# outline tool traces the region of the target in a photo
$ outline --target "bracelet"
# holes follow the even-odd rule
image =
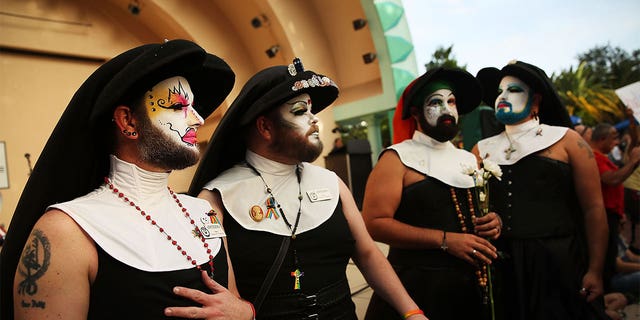
[[[402,315],[403,319],[407,319],[412,316],[414,315],[418,315],[419,314],[424,315],[424,313],[423,311],[419,309],[416,309],[406,312],[403,316]]]
[[[252,312],[253,316],[252,319],[255,320],[256,318],[256,313],[254,305],[249,301],[243,300],[250,305]]]
[[[440,247],[442,250],[446,252],[448,248],[446,241],[446,231],[443,231],[443,235],[442,242]]]

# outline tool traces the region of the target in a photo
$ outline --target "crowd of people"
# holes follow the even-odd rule
[[[305,68],[301,59],[260,70],[246,82],[218,124],[204,153],[197,146],[197,130],[227,96],[235,84],[235,73],[223,59],[184,39],[134,47],[103,64],[78,89],[48,140],[20,198],[1,253],[0,310],[2,319],[42,319],[54,316],[65,319],[357,319],[346,270],[352,260],[374,291],[364,319],[379,319],[622,319],[622,308],[640,296],[640,241],[638,233],[640,186],[640,147],[634,113],[627,109],[629,125],[620,144],[620,132],[610,124],[574,125],[545,71],[521,60],[480,70],[476,76],[457,68],[437,67],[419,76],[406,87],[394,111],[393,144],[381,152],[368,178],[361,212],[346,184],[334,172],[313,164],[323,151],[318,114],[339,98],[339,87],[330,77]],[[494,109],[500,133],[480,140],[469,153],[450,142],[458,135],[460,118],[483,103]],[[167,184],[170,172],[198,165],[187,195],[175,193]],[[381,252],[375,241],[389,244],[388,257]],[[73,170],[76,180],[65,176]]]

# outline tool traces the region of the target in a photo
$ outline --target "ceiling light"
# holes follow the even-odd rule
[[[369,53],[365,53],[362,57],[365,64],[369,64],[375,61],[377,57],[376,53],[370,52]]]
[[[273,45],[265,51],[265,52],[269,58],[271,58],[275,57],[278,52],[279,52],[280,48],[280,46],[278,45]]]
[[[365,27],[366,26],[368,21],[365,19],[360,19],[362,18],[353,20],[353,29],[357,31]]]

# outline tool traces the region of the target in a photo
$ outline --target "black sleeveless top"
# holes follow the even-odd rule
[[[187,306],[200,306],[199,304],[176,295],[172,292],[174,286],[181,286],[199,290],[207,293],[211,292],[202,281],[200,270],[194,268],[173,271],[153,272],[143,271],[129,266],[113,258],[97,245],[99,263],[96,278],[90,289],[90,305],[87,320],[97,320],[130,319],[134,320],[149,319],[179,319],[174,317],[164,317],[164,308],[172,306],[176,307]],[[228,268],[226,252],[223,245],[214,259],[214,280],[227,288],[228,282]],[[204,270],[210,270],[207,262],[200,267]]]
[[[476,273],[476,267],[440,249],[404,249],[391,246],[387,257],[408,293],[431,320],[466,319],[485,319],[486,311],[482,303],[482,297]],[[403,189],[399,206],[394,216],[396,220],[415,226],[458,233],[463,232],[457,214],[451,192],[452,187],[428,175],[425,179],[408,186]],[[374,293],[369,304],[365,319],[376,320],[401,319],[400,315],[387,303]],[[465,218],[465,224],[468,230],[473,230],[470,214],[467,189],[453,188],[459,207]],[[476,203],[474,189],[469,189],[472,201]]]
[[[596,304],[590,305],[579,294],[582,279],[587,269],[587,247],[584,228],[584,217],[575,192],[571,166],[566,163],[537,155],[529,155],[512,165],[501,165],[503,174],[501,182],[494,179],[490,182],[491,194],[490,201],[493,209],[501,215],[504,224],[502,236],[496,244],[504,257],[495,264],[497,279],[496,283],[497,291],[496,299],[504,314],[498,319],[591,319],[597,317],[601,307]],[[597,179],[597,177],[581,177],[585,179]]]
[[[501,237],[505,239],[513,238],[524,239],[529,238],[554,237],[570,235],[580,231],[582,224],[582,215],[574,188],[571,168],[568,164],[549,158],[534,155],[530,155],[511,165],[501,165],[503,173],[502,180],[490,179],[490,199],[492,210],[499,213],[503,221],[503,229]],[[599,177],[584,177],[584,179],[596,179]]]
[[[355,243],[342,209],[342,205],[340,201],[330,218],[315,229],[298,234],[295,240],[292,240],[281,267],[263,304],[264,308],[273,310],[278,309],[278,301],[269,299],[295,294],[308,296],[316,294],[324,289],[335,286],[346,281],[346,267],[355,249]],[[261,231],[253,231],[245,229],[236,222],[229,214],[224,220],[225,232],[226,230],[230,257],[233,262],[234,270],[237,286],[242,297],[250,301],[254,300],[264,280],[278,253],[283,236]],[[290,273],[295,270],[293,250],[296,250],[299,269],[305,274],[300,278],[301,290],[294,290],[294,278]],[[348,299],[347,308],[353,308],[348,285],[339,287],[341,292],[337,294]],[[283,305],[282,308],[293,310],[294,306]],[[295,220],[295,216],[286,216],[290,221]],[[258,319],[263,318],[258,311]]]
[[[399,206],[395,214],[394,219],[414,226],[452,232],[462,232],[461,226],[452,197],[450,186],[434,178],[426,177],[425,179],[408,186],[403,190]],[[469,264],[439,249],[424,250],[404,249],[391,247],[388,258],[392,264],[404,264],[453,267],[469,270],[473,269]],[[470,214],[467,189],[453,188],[456,194],[457,201],[465,218],[465,223],[468,230],[473,230]],[[476,204],[474,189],[469,189],[473,199]]]

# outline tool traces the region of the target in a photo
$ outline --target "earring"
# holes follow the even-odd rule
[[[130,132],[125,129],[126,130],[122,130],[122,133],[126,135],[127,136],[135,136],[133,137],[137,136],[137,132],[133,131],[135,132]]]

